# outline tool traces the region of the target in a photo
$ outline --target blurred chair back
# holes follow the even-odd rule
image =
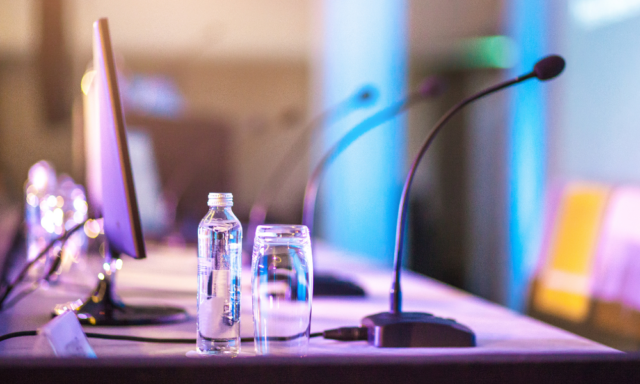
[[[186,231],[182,234],[194,236],[186,240],[196,240],[197,225],[207,210],[207,196],[209,192],[231,192],[232,176],[231,130],[222,120],[187,117],[173,118],[158,118],[127,113],[126,118],[128,128],[143,130],[150,136],[157,162],[164,199],[173,211],[176,219],[183,225],[188,222]]]
[[[553,222],[546,228],[548,241],[544,244],[541,257],[542,263],[537,276],[533,291],[532,307],[539,311],[574,322],[584,322],[589,314],[591,299],[591,283],[594,261],[602,219],[610,191],[609,187],[593,184],[572,183],[564,186],[560,202],[557,206]]]
[[[529,314],[540,319],[617,348],[632,350],[640,347],[640,187],[624,186],[613,187],[604,185],[580,183],[568,183],[559,188],[551,190],[547,197],[547,207],[544,237],[537,271],[533,281],[529,303]]]
[[[606,331],[631,337],[640,341],[640,188],[634,187],[620,187],[612,194],[604,222],[597,254],[592,288],[593,296],[595,301],[593,309],[593,322],[595,326]]]

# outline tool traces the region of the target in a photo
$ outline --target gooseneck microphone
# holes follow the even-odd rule
[[[445,124],[460,110],[470,103],[480,98],[508,87],[535,77],[543,81],[551,79],[559,75],[563,70],[565,66],[565,62],[563,58],[557,55],[553,55],[542,59],[536,63],[532,72],[501,83],[486,89],[461,101],[449,110],[434,126],[413,161],[406,179],[401,197],[396,232],[396,240],[394,264],[394,280],[391,291],[391,306],[390,310],[392,313],[401,312],[401,299],[400,274],[402,262],[404,233],[406,226],[406,221],[407,207],[406,203],[417,167],[422,158],[438,133]]]
[[[444,91],[444,85],[440,78],[434,77],[430,77],[423,82],[418,91],[412,93],[404,99],[382,110],[366,119],[354,127],[329,149],[320,160],[312,172],[309,178],[305,189],[302,224],[308,227],[310,235],[313,235],[314,217],[315,209],[320,178],[328,167],[337,157],[360,137],[374,128],[388,121],[415,104],[424,100],[438,96]]]
[[[443,83],[437,77],[431,77],[424,82],[417,92],[410,94],[406,99],[380,111],[366,119],[346,133],[343,137],[326,152],[314,169],[306,185],[303,207],[303,224],[309,228],[309,233],[313,237],[314,216],[316,201],[320,178],[329,165],[346,149],[360,137],[372,129],[389,120],[418,102],[441,94],[444,88]],[[361,297],[366,295],[364,289],[352,282],[327,274],[315,273],[314,278],[314,296],[344,296]]]
[[[414,159],[409,170],[403,189],[400,201],[397,223],[393,282],[390,295],[390,311],[368,316],[362,320],[362,325],[368,327],[369,342],[378,347],[458,347],[475,346],[475,336],[469,328],[450,319],[442,319],[426,313],[410,312],[402,312],[402,298],[400,282],[403,251],[403,242],[406,225],[407,207],[407,200],[418,164],[440,130],[455,114],[467,105],[480,98],[529,79],[535,78],[544,81],[554,78],[560,74],[565,68],[565,62],[563,58],[555,54],[544,58],[537,62],[531,72],[488,88],[463,100],[451,108],[433,127]]]
[[[378,90],[373,85],[366,85],[344,100],[326,110],[311,120],[303,129],[296,140],[282,157],[277,165],[260,190],[251,208],[246,240],[252,243],[257,226],[264,224],[269,207],[284,185],[295,168],[300,164],[300,160],[305,152],[307,136],[320,127],[334,123],[360,108],[368,107],[375,103],[378,97]],[[242,247],[250,251],[251,247]]]

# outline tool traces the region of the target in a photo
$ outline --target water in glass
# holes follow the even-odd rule
[[[290,225],[269,225],[257,227],[252,259],[252,292],[255,344],[256,354],[290,354],[302,356],[307,354],[310,330],[313,278],[310,241],[307,227]]]

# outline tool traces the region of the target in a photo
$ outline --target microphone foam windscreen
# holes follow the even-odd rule
[[[535,64],[533,72],[534,72],[536,77],[540,80],[548,80],[553,78],[557,76],[564,70],[565,66],[565,60],[560,56],[556,55],[552,55],[544,58],[540,60]]]
[[[446,85],[444,81],[440,77],[436,76],[431,76],[425,80],[424,80],[419,89],[420,94],[424,97],[427,98],[440,96],[446,89]]]
[[[354,96],[355,96],[354,100],[359,103],[370,105],[375,103],[379,96],[377,88],[371,84],[367,84],[360,89]]]

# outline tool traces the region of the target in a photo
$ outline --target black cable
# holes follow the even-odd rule
[[[84,334],[89,338],[130,341],[158,343],[183,344],[192,344],[196,343],[196,339],[164,338],[156,338],[109,334],[93,333],[88,332]],[[324,338],[345,341],[366,340],[366,338],[362,339],[362,331],[358,333],[357,330],[362,330],[366,328],[360,327],[347,327],[338,329],[328,330],[323,332],[311,333],[309,337],[313,338],[323,336]],[[8,339],[25,336],[36,336],[38,331],[21,331],[7,334],[0,336],[0,342]],[[249,342],[254,341],[254,337],[243,337],[240,342]],[[277,340],[290,338],[284,337],[273,337]]]
[[[6,310],[12,307],[27,296],[37,290],[40,286],[43,281],[48,281],[53,274],[59,267],[62,261],[62,253],[67,242],[68,238],[63,240],[59,250],[50,266],[49,271],[36,281],[28,288],[21,291],[13,296],[10,300],[6,302],[2,302],[1,310]]]
[[[40,285],[40,281],[37,281],[32,284],[29,288],[23,290],[16,294],[8,301],[2,305],[1,310],[6,310],[11,308],[20,301],[30,294],[38,289]]]
[[[61,248],[48,272],[43,277],[47,279],[51,276],[59,264],[57,259],[61,254],[66,242],[71,235],[84,226],[88,219],[78,224],[67,231],[59,237],[50,241],[44,249],[38,254],[36,258],[25,265],[14,281],[5,287],[4,291],[0,297],[0,311],[1,311],[15,304],[21,299],[33,291],[33,290],[26,292],[27,293],[22,292],[18,295],[19,299],[11,302],[9,306],[4,305],[6,300],[10,294],[25,277],[29,269],[38,261],[47,254],[56,243],[60,241],[62,242]],[[37,283],[43,280],[39,279]]]
[[[0,336],[0,342],[1,342],[5,340],[17,337],[28,336],[35,336],[37,335],[37,331],[22,331],[18,332],[15,332],[7,334]]]
[[[88,332],[84,334],[90,338],[112,340],[135,341],[142,342],[161,343],[184,344],[192,344],[196,343],[196,339],[190,339],[168,338],[156,338],[142,337],[122,335],[102,334],[98,333],[92,333]]]
[[[87,337],[92,338],[113,340],[136,341],[143,342],[160,343],[183,344],[192,344],[196,343],[197,339],[163,338],[158,338],[142,337],[122,335],[105,334],[95,333],[90,333],[85,333]],[[241,338],[241,342],[250,342],[254,341],[254,337],[245,337]],[[323,336],[323,332],[309,334],[311,338],[312,337],[316,337]],[[280,339],[282,338],[275,338]]]

